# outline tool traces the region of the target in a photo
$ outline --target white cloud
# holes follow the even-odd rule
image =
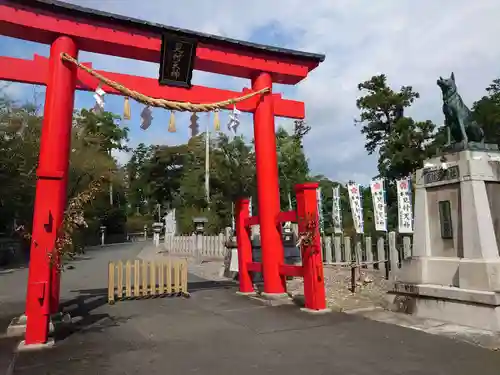
[[[73,3],[169,25],[241,39],[251,39],[264,44],[278,33],[290,41],[284,47],[327,54],[326,61],[293,91],[294,98],[305,101],[308,121],[313,129],[306,139],[305,148],[314,171],[338,179],[366,179],[375,174],[376,158],[367,156],[364,150],[364,140],[352,121],[358,114],[355,104],[358,83],[378,73],[386,73],[393,88],[412,84],[422,97],[409,113],[419,120],[430,119],[438,123],[442,122],[440,93],[435,83],[438,76],[455,72],[462,96],[469,105],[484,94],[484,89],[492,79],[500,76],[500,44],[494,41],[500,33],[500,2],[496,0],[439,0],[402,1],[384,0],[315,0],[306,3],[302,0],[260,0],[235,2],[231,0],[186,0],[177,3],[175,7],[165,7],[163,2],[150,0],[72,0]],[[152,64],[82,55],[99,64],[100,68],[156,77],[157,68]],[[246,84],[244,80],[226,79],[200,72],[195,75],[196,83],[227,88],[239,88]],[[262,29],[269,26],[269,34],[262,34]]]

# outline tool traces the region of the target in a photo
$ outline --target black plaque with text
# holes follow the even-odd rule
[[[196,40],[180,37],[170,34],[164,34],[162,37],[162,41],[160,67],[159,81],[160,85],[167,85],[179,87],[190,88],[196,53],[197,44]]]
[[[425,171],[423,176],[425,184],[457,179],[460,177],[459,168],[457,165],[450,167],[446,169],[437,169]]]
[[[449,199],[444,201],[439,201],[438,204],[439,212],[439,216],[441,231],[441,238],[446,239],[453,239],[453,230],[451,214],[451,205]]]

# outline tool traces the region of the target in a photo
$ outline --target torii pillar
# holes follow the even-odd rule
[[[284,250],[280,232],[277,227],[276,220],[280,210],[280,202],[278,172],[273,102],[272,93],[270,92],[261,96],[254,113],[254,131],[257,179],[258,206],[261,242],[264,285],[264,293],[268,295],[280,295],[286,293],[286,281],[285,276],[280,276],[279,267],[284,257]],[[272,79],[270,73],[261,73],[252,79],[252,89],[257,91],[267,87],[272,88]]]
[[[29,344],[41,344],[46,342],[50,315],[57,312],[59,303],[60,275],[58,268],[59,259],[54,259],[51,263],[49,257],[53,252],[57,236],[57,231],[61,224],[66,206],[69,157],[76,78],[76,66],[62,60],[61,53],[66,53],[76,58],[78,51],[76,44],[70,37],[60,36],[51,44],[49,71],[49,80],[47,86],[41,137],[39,162],[37,172],[36,195],[34,213],[33,231],[27,292],[27,303],[26,307],[27,325],[25,341]]]

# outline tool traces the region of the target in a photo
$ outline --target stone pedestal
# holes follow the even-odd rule
[[[499,250],[500,228],[500,153],[493,151],[480,151],[467,150],[448,154],[425,161],[425,167],[416,173],[415,214],[413,256],[403,261],[402,268],[394,273],[394,284],[388,295],[394,308],[423,317],[443,320],[484,329],[500,331],[500,257]]]

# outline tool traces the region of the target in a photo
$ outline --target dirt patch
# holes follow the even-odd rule
[[[357,284],[355,293],[351,293],[351,276],[350,269],[337,267],[325,266],[324,270],[326,294],[328,306],[332,309],[338,311],[346,311],[360,309],[367,309],[375,307],[386,307],[385,296],[388,285],[381,272],[374,270],[363,269]],[[201,264],[192,258],[188,259],[190,272],[195,275],[208,280],[220,281],[229,280],[223,274],[223,270],[224,264],[223,260],[204,260]],[[287,291],[294,296],[298,296],[303,295],[303,282],[302,278],[295,278],[287,281]]]
[[[351,292],[351,273],[349,268],[345,268],[326,266],[324,268],[325,285],[328,308],[338,311],[344,311],[377,307],[386,307],[385,296],[387,289],[387,282],[379,271],[373,270],[363,269],[357,282],[355,294]],[[295,296],[303,294],[303,282],[302,278],[295,278],[287,282],[287,288],[288,292]]]

